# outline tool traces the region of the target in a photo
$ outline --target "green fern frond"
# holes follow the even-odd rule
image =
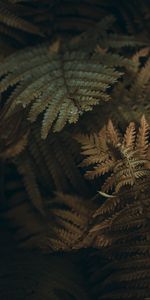
[[[34,50],[29,50],[17,56],[18,63],[14,65],[14,60],[16,55],[12,56],[8,62],[3,63],[2,67],[1,74],[9,74],[1,81],[1,92],[18,83],[23,80],[23,91],[19,90],[19,94],[14,97],[11,97],[11,105],[7,114],[13,113],[18,105],[25,107],[30,105],[31,109],[29,115],[29,119],[31,122],[35,121],[39,114],[43,112],[44,114],[42,125],[42,137],[46,138],[51,127],[53,127],[53,131],[60,131],[65,126],[66,122],[73,123],[77,122],[81,114],[85,111],[91,110],[93,105],[98,104],[100,100],[105,101],[107,98],[106,89],[115,82],[121,74],[113,68],[100,64],[98,57],[89,60],[86,53],[82,52],[76,52],[52,55],[49,51],[48,47],[44,46]],[[23,63],[24,59],[28,61],[28,65]],[[28,83],[32,75],[32,83]]]
[[[28,119],[33,123],[41,113],[43,114],[42,129],[42,138],[46,138],[51,128],[54,131],[61,131],[64,126],[68,123],[76,123],[81,115],[85,112],[90,110],[99,103],[110,99],[109,93],[107,92],[108,88],[112,87],[123,73],[116,69],[116,67],[126,67],[130,69],[132,65],[132,61],[112,53],[107,50],[93,54],[97,43],[97,37],[99,40],[99,34],[95,31],[93,38],[92,48],[90,51],[89,47],[84,48],[89,35],[86,31],[84,37],[80,36],[77,42],[68,44],[67,47],[60,44],[58,48],[51,45],[50,49],[47,45],[25,50],[11,56],[2,63],[0,73],[2,77],[0,89],[2,93],[10,87],[16,88],[8,99],[9,107],[7,116],[11,115],[19,107],[29,107]],[[107,21],[110,22],[107,18],[98,25],[102,31],[102,25],[106,28],[101,34],[104,38],[109,39],[109,35],[105,37],[107,29]],[[118,44],[119,49],[123,46]],[[83,45],[80,44],[80,39],[82,41]],[[133,70],[135,65],[133,62]],[[101,46],[103,48],[103,41]],[[81,50],[79,51],[79,45]]]

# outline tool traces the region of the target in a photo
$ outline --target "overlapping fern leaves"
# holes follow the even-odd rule
[[[101,255],[108,261],[104,267],[99,266],[100,270],[94,279],[95,284],[94,288],[99,299],[144,299],[150,295],[149,264],[149,253],[150,249],[149,238],[150,223],[149,219],[150,215],[149,207],[150,203],[149,193],[150,175],[149,144],[149,126],[143,115],[138,132],[133,122],[129,124],[123,137],[114,127],[110,120],[108,125],[101,130],[98,136],[97,135],[89,137],[81,136],[78,138],[82,144],[83,154],[87,156],[83,161],[82,166],[94,166],[91,170],[86,172],[86,176],[93,179],[97,176],[101,176],[107,173],[108,175],[101,187],[100,194],[107,198],[105,202],[94,212],[93,226],[90,233],[96,233],[94,246],[103,249]],[[101,273],[106,272],[106,277],[102,278]]]
[[[97,247],[96,256],[87,256],[92,251],[88,249],[84,252],[88,262],[88,274],[86,278],[92,291],[92,299],[125,299],[144,300],[150,298],[150,265],[149,261],[150,243],[149,234],[150,228],[149,191],[150,177],[149,116],[150,109],[149,100],[149,85],[150,73],[149,50],[147,46],[149,42],[149,8],[148,1],[121,1],[101,0],[69,1],[9,0],[5,1],[1,0],[0,5],[2,57],[16,51],[16,53],[2,61],[1,66],[0,89],[2,93],[0,105],[0,158],[11,161],[10,169],[7,174],[7,164],[3,164],[0,181],[4,189],[0,189],[1,204],[0,208],[1,224],[4,222],[20,245],[30,249],[30,254],[16,250],[12,254],[8,246],[3,250],[3,241],[1,233],[1,257],[3,261],[5,249],[11,254],[9,261],[1,262],[1,278],[0,293],[2,298],[28,299],[89,299],[82,288],[78,270],[72,265],[66,275],[63,271],[69,263],[69,258],[63,262],[63,257],[42,256],[44,252],[71,251],[87,247]],[[90,135],[78,135],[78,140],[83,143],[83,153],[86,157],[83,162],[78,143],[72,139],[76,132],[85,132]],[[32,255],[33,248],[43,252],[37,256]],[[114,15],[116,20],[112,27],[113,17],[101,18],[109,14]],[[114,120],[120,130],[117,130],[110,119]],[[129,33],[139,38],[139,43]],[[76,126],[65,126],[75,122]],[[30,48],[25,48],[26,45],[35,46]],[[9,284],[10,291],[4,287]],[[14,169],[15,164],[20,175]],[[39,44],[45,40],[49,43]],[[91,180],[87,185],[86,178]],[[22,51],[15,50],[25,47]],[[2,176],[5,171],[6,179]],[[137,126],[141,117],[141,124]],[[126,131],[123,130],[128,123]]]
[[[32,173],[34,174],[35,181],[39,187],[40,186],[42,191],[44,191],[44,195],[51,194],[53,190],[57,191],[67,193],[73,192],[81,196],[89,194],[89,189],[86,182],[84,178],[80,173],[78,166],[78,164],[81,158],[80,153],[79,145],[72,137],[72,133],[68,131],[64,131],[56,134],[51,133],[48,137],[46,141],[41,140],[39,133],[40,125],[36,125],[30,129],[30,133],[28,137],[30,141],[26,146],[24,150],[20,155],[16,156],[15,161],[17,167],[26,179],[30,183],[28,176],[28,172],[27,167],[29,165]],[[31,198],[36,198],[34,194]]]
[[[79,133],[81,131],[81,127],[84,133],[99,132],[99,131],[109,119],[113,119],[123,130],[130,122],[134,122],[138,123],[143,114],[145,115],[148,122],[150,122],[149,117],[150,108],[149,103],[149,76],[150,72],[149,55],[149,47],[144,47],[138,51],[132,56],[131,60],[138,68],[133,72],[127,72],[126,76],[123,77],[123,80],[119,81],[114,87],[111,94],[112,101],[107,102],[107,108],[101,103],[90,112],[86,116],[86,114],[80,119],[78,125],[74,129],[75,133]],[[128,111],[127,107],[130,107],[130,112]],[[93,122],[89,122],[90,119]]]
[[[79,249],[84,246],[84,247],[88,246],[91,242],[92,237],[89,234],[89,226],[91,215],[95,208],[89,201],[88,199],[84,199],[80,197],[69,194],[57,193],[53,196],[45,197],[40,192],[40,188],[36,183],[28,164],[26,164],[25,171],[27,168],[28,174],[23,174],[24,182],[22,180],[15,171],[5,167],[7,172],[4,178],[4,189],[3,193],[7,201],[4,205],[2,216],[4,220],[9,220],[10,225],[14,230],[14,236],[20,246],[23,247],[33,249],[40,249],[45,252],[60,251],[68,251],[72,249]],[[28,175],[28,182],[26,177]]]

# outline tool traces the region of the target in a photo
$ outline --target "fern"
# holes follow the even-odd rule
[[[150,66],[149,51],[149,7],[147,1],[132,1],[132,3],[107,0],[62,1],[16,0],[0,0],[1,17],[0,40],[1,52],[0,88],[2,95],[0,101],[0,157],[3,161],[0,173],[0,193],[1,249],[0,294],[3,299],[89,299],[80,275],[83,267],[87,284],[90,287],[91,299],[125,299],[144,300],[150,298],[150,270],[149,256],[150,204],[149,195],[150,173],[149,120],[149,70]],[[81,269],[70,262],[71,255],[64,255],[64,251],[74,251],[76,262],[79,254]],[[78,142],[73,139],[74,135],[82,145],[82,154]],[[15,244],[24,248],[25,252],[17,249]],[[59,251],[59,257],[50,253]],[[10,235],[6,235],[6,228],[10,230]],[[13,235],[13,246],[9,244]],[[11,164],[7,171],[8,159]],[[116,127],[111,120],[115,120]],[[87,265],[83,264],[86,259]],[[93,250],[88,248],[98,248]]]
[[[3,194],[6,199],[4,205],[4,211],[1,216],[6,220],[9,220],[10,228],[13,228],[15,238],[19,243],[20,246],[24,248],[35,249],[39,249],[45,252],[59,251],[61,250],[68,251],[72,249],[79,249],[82,247],[86,247],[92,242],[92,236],[89,232],[89,226],[91,215],[95,208],[95,205],[90,204],[89,200],[85,200],[76,196],[66,194],[58,193],[53,197],[45,197],[41,194],[32,177],[30,172],[28,169],[28,183],[26,177],[23,183],[22,179],[17,174],[14,169],[13,174],[11,169],[7,168],[7,172],[4,178],[4,189]],[[24,173],[28,168],[28,164],[26,164],[26,168],[24,168]]]
[[[116,65],[131,65],[130,61],[122,59],[118,56],[113,65],[113,58],[108,52],[108,63],[107,60],[107,53],[100,55],[101,54],[90,55],[90,49],[76,51],[72,49],[68,52],[64,47],[64,52],[59,50],[59,44],[58,42],[50,47],[42,46],[20,52],[20,54],[14,55],[7,59],[1,66],[1,75],[5,77],[1,80],[1,92],[3,92],[11,86],[21,84],[8,100],[9,106],[7,116],[11,115],[20,106],[25,107],[30,106],[28,118],[33,123],[41,113],[44,113],[42,124],[42,138],[46,138],[51,127],[55,131],[59,131],[64,127],[66,123],[76,123],[81,115],[86,111],[91,110],[93,106],[97,104],[101,101],[105,101],[109,99],[109,95],[105,91],[116,82],[122,73],[114,69]],[[97,41],[97,37],[95,37],[95,44]],[[26,64],[23,63],[25,59]],[[94,41],[93,46],[94,49]]]
[[[149,218],[149,205],[148,186],[141,195],[141,189],[135,199],[134,196],[130,190],[130,198],[126,198],[122,195],[123,207],[118,210],[114,209],[109,215],[110,219],[107,218],[107,222],[102,222],[97,220],[99,224],[96,229],[99,235],[95,240],[95,246],[99,248],[103,248],[104,250],[101,254],[104,260],[108,259],[103,271],[99,264],[97,273],[93,279],[94,289],[97,295],[101,295],[102,299],[119,299],[123,293],[124,298],[128,299],[132,298],[137,299],[144,299],[149,296]],[[101,275],[105,271],[107,275],[102,281]],[[126,201],[130,200],[130,204]]]
[[[136,66],[138,65],[137,70],[129,72],[124,77],[122,81],[117,83],[112,90],[111,95],[112,101],[107,101],[107,107],[102,103],[96,106],[92,111],[80,118],[78,125],[74,129],[74,133],[75,135],[81,132],[81,128],[85,134],[89,134],[95,132],[99,132],[109,119],[115,120],[117,125],[118,124],[123,130],[127,124],[133,121],[135,122],[139,122],[139,120],[142,116],[144,114],[149,123],[149,68],[149,49],[150,48],[146,47],[137,52],[133,55],[132,59]],[[130,112],[126,109],[130,106]]]
[[[83,161],[83,165],[88,166],[93,165],[93,156],[99,151],[99,160],[94,162],[95,170],[87,171],[87,175],[92,178],[97,174],[102,175],[109,170],[108,176],[101,188],[102,191],[106,192],[113,191],[112,197],[108,195],[105,202],[96,210],[93,216],[93,223],[90,230],[95,236],[93,246],[101,249],[101,255],[107,262],[104,268],[105,275],[103,279],[100,273],[104,271],[99,264],[99,270],[94,279],[94,290],[97,296],[103,299],[132,299],[144,299],[149,296],[149,265],[143,262],[149,261],[149,232],[150,226],[149,217],[150,213],[149,206],[149,184],[150,180],[149,163],[149,126],[143,115],[138,131],[133,122],[129,124],[123,138],[111,121],[100,132],[94,140],[93,147],[89,149],[89,145],[92,139],[91,137],[85,140],[84,136],[79,136],[78,139],[82,144],[83,154],[89,157]]]
[[[148,148],[148,144],[149,126],[146,121],[144,115],[141,119],[141,124],[137,138],[137,142],[135,142],[135,124],[131,122],[127,129],[125,134],[122,138],[118,132],[115,128],[111,120],[107,123],[109,124],[101,130],[98,136],[86,138],[81,135],[76,138],[83,144],[82,148],[83,150],[82,154],[88,156],[81,165],[86,166],[93,165],[94,169],[86,172],[86,177],[90,179],[94,179],[96,177],[104,174],[109,172],[112,174],[107,179],[107,180],[102,187],[102,192],[107,193],[115,187],[115,192],[119,192],[124,186],[129,185],[133,186],[136,181],[142,177],[147,176],[149,172],[146,167],[148,163],[146,156]]]
[[[72,139],[72,133],[68,131],[64,131],[60,133],[50,134],[46,141],[41,140],[39,134],[39,130],[40,126],[38,124],[34,124],[31,129],[28,137],[31,142],[27,145],[25,150],[21,154],[16,157],[15,162],[19,168],[23,168],[22,164],[22,160],[27,161],[30,165],[34,174],[36,181],[41,188],[48,192],[45,193],[52,194],[52,190],[56,190],[58,191],[67,193],[73,191],[80,195],[89,195],[90,191],[77,165],[81,159],[79,146],[76,141]],[[24,178],[28,178],[28,173],[27,171]]]
[[[64,250],[74,249],[78,249],[82,247],[86,247],[90,245],[92,240],[92,236],[88,234],[89,230],[89,225],[90,219],[94,206],[88,204],[88,202],[79,201],[80,199],[67,195],[58,194],[54,200],[49,202],[48,204],[51,208],[50,210],[52,215],[55,219],[56,225],[53,226],[52,232],[54,233],[54,237],[51,238],[51,244],[55,246],[52,247],[57,250],[61,249]],[[58,207],[63,205],[64,209]]]

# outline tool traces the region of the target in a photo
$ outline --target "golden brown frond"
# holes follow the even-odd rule
[[[114,126],[111,120],[109,120],[107,126],[107,132],[108,142],[113,145],[116,145],[117,146],[120,142],[119,134],[117,130]]]
[[[123,138],[115,128],[111,120],[108,121],[108,125],[102,129],[97,137],[91,136],[89,140],[82,136],[78,139],[82,144],[82,154],[89,157],[83,160],[83,166],[93,166],[92,170],[86,172],[85,176],[91,179],[93,179],[106,173],[110,172],[111,176],[107,178],[106,182],[102,186],[101,190],[106,193],[114,188],[117,193],[125,186],[133,186],[138,179],[148,176],[149,172],[147,169],[148,159],[147,160],[148,150],[148,142],[149,126],[144,116],[141,119],[140,128],[136,134],[135,125],[133,122],[128,126]],[[103,136],[103,147],[101,147],[101,137],[99,141],[99,136]],[[95,153],[96,151],[96,159],[92,159]],[[85,146],[88,150],[90,146],[90,151],[85,151]],[[92,151],[91,148],[91,140],[92,142]]]
[[[129,148],[134,149],[135,140],[136,134],[135,125],[132,121],[127,128],[124,136],[124,143],[125,147]]]
[[[90,233],[94,234],[93,239],[93,246],[100,249],[101,259],[107,261],[105,266],[101,268],[100,264],[97,273],[94,273],[92,279],[94,283],[94,294],[99,296],[103,299],[122,299],[122,294],[124,294],[123,299],[143,299],[149,295],[149,288],[150,284],[149,275],[149,261],[147,265],[146,263],[149,259],[149,255],[150,247],[149,243],[150,217],[150,208],[149,186],[150,182],[149,147],[149,125],[143,115],[138,129],[134,122],[130,123],[121,139],[119,144],[118,139],[111,145],[109,135],[107,144],[107,125],[105,137],[107,146],[106,150],[114,159],[114,164],[112,170],[101,188],[102,192],[100,196],[104,195],[106,199],[93,214],[93,222],[91,222]],[[112,189],[113,185],[113,192],[110,196],[105,193],[105,188],[107,192]],[[114,126],[111,127],[114,135]],[[89,171],[95,174],[95,170]]]
[[[142,115],[141,121],[141,125],[139,129],[139,132],[137,138],[137,142],[136,147],[137,149],[143,157],[145,157],[147,153],[149,142],[149,125],[146,120],[144,115],[143,117]]]

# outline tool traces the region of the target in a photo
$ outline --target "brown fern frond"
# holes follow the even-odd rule
[[[113,167],[114,164],[112,160],[107,159],[104,163],[102,162],[101,164],[97,164],[96,168],[95,166],[94,169],[92,171],[88,171],[86,172],[85,177],[89,179],[93,179],[102,175],[109,172]]]
[[[143,154],[144,158],[146,155],[149,143],[148,138],[149,140],[149,125],[146,120],[144,116],[141,119],[141,125],[139,129],[139,132],[137,138],[136,148],[140,151],[141,155]]]
[[[54,134],[53,133],[49,135],[46,141],[41,140],[39,133],[40,128],[39,124],[33,124],[30,135],[30,142],[26,150],[26,156],[32,158],[33,167],[35,171],[37,166],[37,170],[35,173],[37,177],[38,182],[41,182],[41,178],[40,174],[43,174],[42,179],[42,186],[46,182],[50,181],[46,188],[51,195],[53,189],[55,190],[66,193],[73,191],[80,195],[89,195],[89,189],[86,183],[84,178],[80,172],[78,165],[81,160],[80,151],[78,143],[72,138],[72,133],[68,131],[64,131],[60,133]]]
[[[127,128],[124,136],[124,141],[125,147],[129,148],[134,149],[134,147],[135,140],[136,134],[135,125],[132,121]]]
[[[120,139],[119,134],[117,130],[114,126],[111,120],[109,120],[108,123],[107,127],[107,131],[108,143],[109,141],[112,145],[116,145],[116,146],[120,143]]]
[[[91,243],[92,235],[90,239],[89,232],[89,228],[90,218],[92,214],[94,207],[90,206],[88,202],[84,202],[78,198],[70,195],[64,195],[59,193],[53,200],[48,203],[49,210],[51,213],[51,217],[55,219],[55,224],[52,230],[55,234],[52,243],[58,240],[62,250],[77,249],[81,247],[86,247]],[[61,206],[64,205],[64,208]],[[59,250],[59,248],[56,249]]]
[[[94,294],[103,299],[120,299],[123,292],[125,299],[135,298],[136,299],[143,299],[149,296],[149,288],[150,284],[149,275],[149,262],[146,266],[146,263],[149,259],[150,246],[149,242],[150,218],[150,211],[149,207],[150,203],[149,192],[150,175],[149,162],[149,126],[143,115],[138,130],[134,123],[130,123],[119,145],[117,140],[109,149],[109,153],[112,153],[114,160],[114,165],[104,185],[101,190],[108,191],[108,187],[113,188],[112,197],[102,192],[101,195],[105,195],[106,199],[104,203],[93,213],[93,220],[90,227],[90,234],[94,233],[93,246],[100,249],[101,257],[108,262],[102,271],[100,264],[98,270],[93,279],[94,285]],[[103,279],[100,272],[105,271]],[[95,169],[89,172],[95,172]],[[110,143],[109,141],[108,148]]]
[[[30,170],[28,164],[24,168],[22,163],[22,168],[18,170],[22,172],[22,177],[18,177],[18,174],[11,168],[4,179],[4,191],[3,193],[5,197],[4,208],[4,212],[2,213],[2,217],[9,222],[10,229],[13,227],[14,237],[20,246],[24,248],[34,249],[38,249],[45,252],[60,251],[68,251],[72,249],[79,249],[82,247],[87,247],[93,238],[91,234],[89,234],[89,228],[90,218],[95,208],[87,199],[79,198],[79,197],[67,194],[57,193],[55,197],[44,197],[43,193],[40,193],[39,187],[37,187],[37,183]],[[26,178],[26,171],[28,171],[28,178]],[[11,177],[12,170],[14,179]],[[38,203],[39,199],[43,203]],[[26,165],[26,160],[23,161]]]
[[[149,127],[144,115],[141,119],[141,121],[138,133],[136,135],[135,125],[133,122],[128,126],[123,138],[115,128],[111,120],[108,121],[108,125],[102,129],[97,137],[91,136],[89,140],[83,136],[80,136],[80,143],[83,139],[83,144],[82,149],[84,150],[82,154],[89,157],[83,161],[83,165],[89,166],[93,164],[93,169],[86,172],[85,177],[93,179],[106,173],[110,172],[111,176],[102,186],[102,192],[108,193],[110,188],[112,190],[115,186],[115,192],[118,193],[123,187],[127,186],[133,186],[138,179],[143,178],[149,175],[149,170],[147,170],[148,158],[147,160],[148,150],[148,141]],[[86,149],[90,149],[88,143],[92,141],[92,147],[93,149],[89,151],[85,151],[85,143],[86,145]],[[103,136],[104,141],[102,143],[102,148],[101,145],[101,140],[97,140],[99,136]],[[97,159],[93,160],[93,153],[96,148],[96,158]],[[98,152],[100,158],[98,161]]]

